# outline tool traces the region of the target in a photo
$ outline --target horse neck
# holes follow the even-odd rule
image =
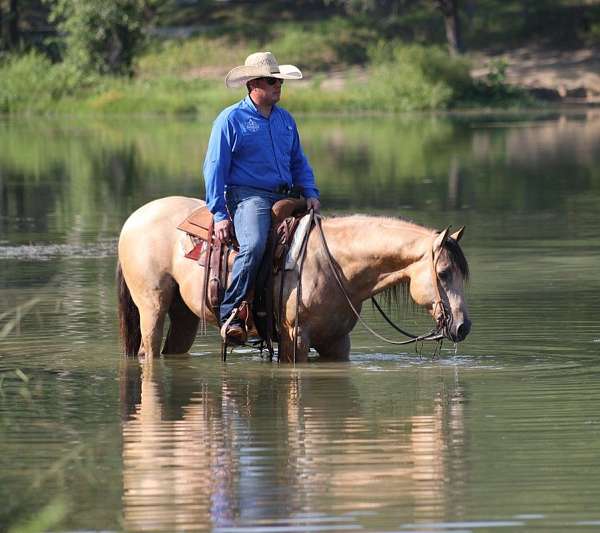
[[[361,301],[392,286],[410,281],[410,266],[423,259],[426,253],[431,247],[434,231],[403,220],[377,217],[352,216],[328,221],[325,227],[334,258],[343,271],[350,293]]]

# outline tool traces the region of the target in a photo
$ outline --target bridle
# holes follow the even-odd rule
[[[435,318],[437,332],[442,335],[442,337],[450,338],[450,333],[453,319],[452,317],[452,313],[448,311],[447,305],[441,295],[440,288],[441,281],[437,272],[437,263],[441,255],[441,250],[436,257],[435,252],[432,245],[430,253],[431,277],[435,295],[432,308],[433,314]]]
[[[440,341],[445,338],[450,338],[450,330],[453,316],[449,313],[440,291],[440,281],[436,268],[440,255],[436,255],[432,245],[430,252],[431,275],[434,292],[434,299],[432,305],[433,315],[436,319],[436,326],[428,333],[417,335],[409,333],[398,326],[387,316],[374,297],[370,297],[373,304],[387,322],[395,329],[410,339],[403,341],[395,341],[387,338],[374,331],[362,318],[352,302],[348,293],[342,281],[337,267],[330,251],[323,231],[320,217],[314,217],[328,262],[338,286],[348,305],[359,322],[374,336],[387,343],[397,345],[403,345],[425,341]]]

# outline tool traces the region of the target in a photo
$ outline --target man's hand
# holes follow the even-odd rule
[[[226,243],[230,243],[233,237],[233,225],[229,219],[225,219],[214,224],[214,231],[217,238]]]
[[[319,213],[320,211],[320,202],[318,198],[307,198],[306,201],[307,206],[307,210],[313,209],[315,213]]]

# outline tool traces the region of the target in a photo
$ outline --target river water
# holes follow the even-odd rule
[[[149,364],[122,357],[118,341],[114,275],[117,232],[128,214],[147,201],[171,194],[201,196],[200,170],[210,128],[209,121],[158,119],[1,119],[0,130],[0,531],[198,531],[242,532],[349,531],[451,532],[522,531],[599,531],[600,523],[600,114],[598,110],[531,113],[385,117],[297,117],[307,153],[318,177],[325,215],[362,213],[405,216],[430,227],[468,226],[462,244],[473,274],[466,293],[474,329],[458,347],[445,344],[437,358],[431,345],[416,349],[385,345],[356,327],[349,364],[312,363],[294,368],[268,363],[257,353],[239,349],[222,365],[216,332],[198,338],[189,356],[164,358]],[[411,308],[392,311],[407,328],[424,332],[430,320]],[[381,333],[394,336],[367,304],[362,315]]]

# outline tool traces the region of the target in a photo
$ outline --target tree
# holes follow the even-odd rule
[[[458,4],[459,0],[435,0],[444,17],[446,36],[449,51],[451,55],[457,55],[463,52],[463,47],[460,23],[459,10]]]
[[[432,5],[441,12],[444,18],[447,42],[450,54],[455,55],[462,53],[463,47],[460,25],[459,10],[459,0],[325,0],[326,3],[337,3],[343,5],[349,12],[356,11],[370,12],[385,16],[387,14],[392,13],[396,14],[411,10],[414,10],[420,6],[425,7]]]
[[[74,0],[48,0],[51,5],[51,20],[57,23],[58,30],[64,34],[65,60],[72,63],[81,71],[105,74],[132,75],[133,60],[139,49],[142,39],[146,4],[144,0]]]
[[[19,29],[19,12],[17,0],[0,0],[0,48],[2,48],[10,50],[15,48],[19,43],[20,38]]]

